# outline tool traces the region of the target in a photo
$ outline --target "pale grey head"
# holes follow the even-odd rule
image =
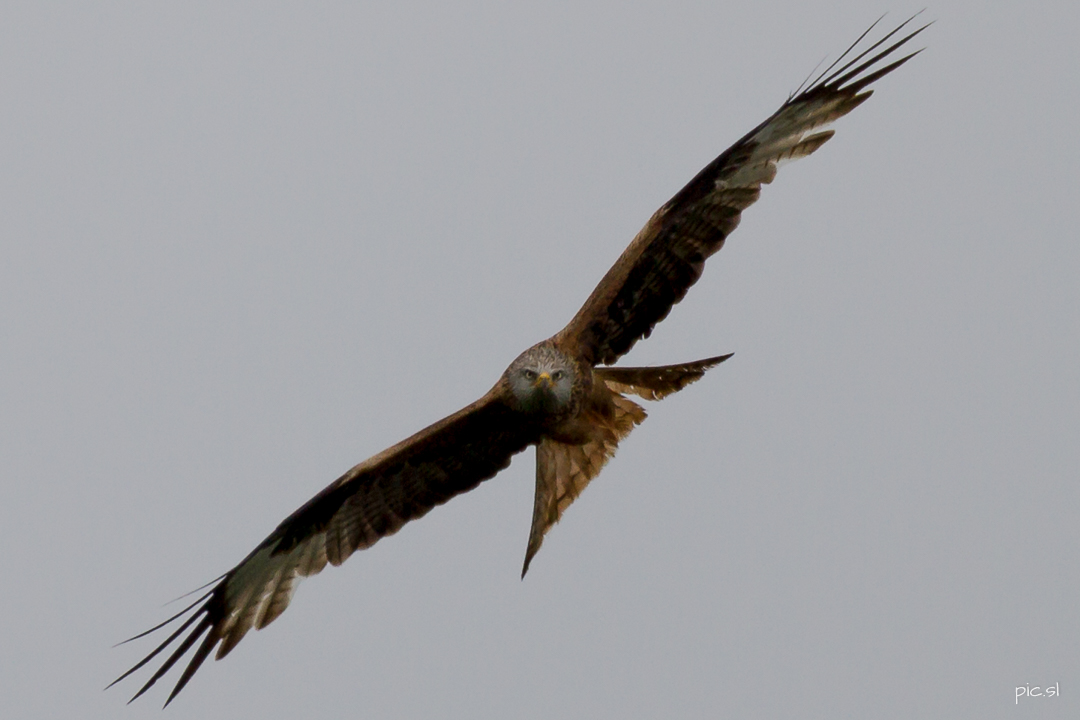
[[[508,367],[504,375],[520,410],[527,412],[538,412],[548,414],[565,412],[571,406],[576,375],[575,362],[548,343],[541,343],[526,350]]]

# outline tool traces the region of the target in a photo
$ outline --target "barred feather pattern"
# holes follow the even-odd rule
[[[357,550],[366,548],[453,497],[473,488],[509,465],[512,456],[539,439],[539,431],[510,411],[500,399],[498,386],[478,401],[353,468],[288,517],[266,539],[195,604],[137,638],[142,637],[194,611],[170,636],[145,658],[114,681],[119,682],[147,664],[179,639],[180,643],[131,700],[147,692],[201,637],[201,642],[166,701],[171,702],[216,647],[215,660],[227,656],[251,629],[264,629],[287,609],[300,579],[319,573],[328,564],[339,565]]]

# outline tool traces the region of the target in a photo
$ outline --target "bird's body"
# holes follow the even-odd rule
[[[772,181],[779,162],[810,155],[833,135],[819,128],[850,112],[872,94],[865,87],[910,59],[914,52],[875,70],[874,66],[921,31],[922,27],[878,51],[905,23],[836,70],[832,66],[805,90],[791,97],[778,111],[714,160],[651,217],[566,327],[518,356],[489,391],[477,401],[352,468],[287,518],[239,564],[212,584],[208,592],[185,609],[139,638],[195,611],[147,657],[115,681],[137,671],[181,637],[181,641],[135,697],[145,692],[197,642],[198,646],[166,703],[171,701],[215,649],[218,660],[230,652],[249,630],[265,627],[287,608],[298,581],[345,559],[504,469],[515,455],[531,445],[536,447],[536,495],[522,576],[552,525],[614,454],[618,445],[647,414],[630,396],[656,401],[687,386],[730,355],[670,366],[637,368],[609,367],[652,331],[701,275],[707,258],[718,251],[740,220],[741,212],[759,198],[761,185]],[[866,32],[841,58],[851,54]]]

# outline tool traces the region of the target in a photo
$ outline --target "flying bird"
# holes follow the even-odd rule
[[[202,589],[210,589],[184,610],[131,641],[185,618],[155,650],[108,686],[130,676],[169,648],[171,653],[131,700],[144,694],[198,642],[197,648],[167,699],[168,706],[216,647],[215,659],[224,658],[252,628],[263,629],[287,608],[300,579],[319,573],[327,564],[337,565],[459,494],[470,490],[508,466],[513,456],[530,446],[536,446],[536,483],[533,515],[522,572],[523,577],[547,533],[616,451],[617,446],[647,414],[631,396],[653,402],[682,389],[731,355],[658,367],[611,367],[670,312],[702,274],[706,259],[718,251],[740,221],[741,213],[758,199],[762,185],[772,182],[780,162],[810,155],[832,137],[834,131],[821,129],[856,108],[873,94],[867,87],[905,63],[920,50],[897,58],[893,54],[928,26],[902,33],[913,17],[865,48],[860,47],[877,22],[815,79],[808,78],[776,112],[716,158],[652,216],[566,326],[554,336],[527,349],[513,361],[490,390],[475,402],[350,469],[292,514],[235,567]]]

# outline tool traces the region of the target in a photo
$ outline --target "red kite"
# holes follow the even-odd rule
[[[711,162],[650,219],[564,329],[520,354],[482,398],[349,470],[287,518],[239,564],[215,581],[209,591],[181,612],[136,639],[192,613],[154,651],[112,684],[143,667],[180,638],[179,644],[131,700],[147,692],[195,643],[200,643],[167,700],[171,702],[216,647],[216,660],[225,657],[251,629],[265,628],[287,608],[299,580],[347,558],[506,468],[515,454],[536,445],[536,500],[522,573],[523,577],[545,534],[608,461],[620,443],[647,414],[630,396],[656,401],[685,387],[730,355],[670,366],[630,368],[610,367],[661,321],[699,278],[707,258],[717,252],[740,221],[741,212],[758,199],[762,185],[773,181],[778,163],[812,154],[834,134],[821,128],[852,111],[873,93],[866,88],[913,57],[918,51],[893,60],[893,54],[927,26],[893,40],[910,19],[865,49],[856,50],[870,29],[818,77],[788,99],[779,110]]]

